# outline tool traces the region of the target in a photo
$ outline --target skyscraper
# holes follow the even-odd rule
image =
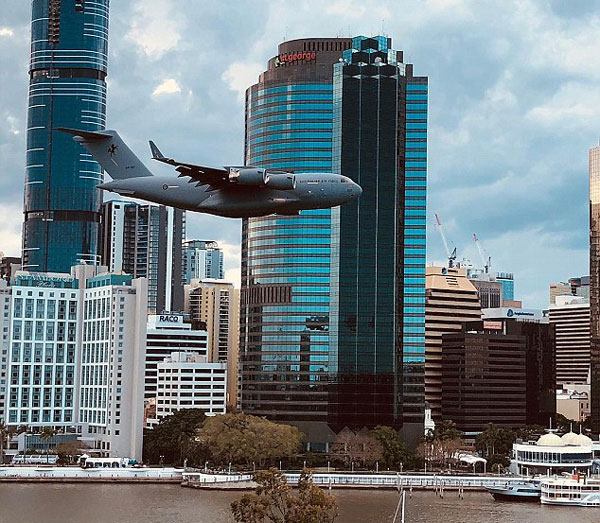
[[[187,284],[191,283],[192,279],[204,279],[209,278],[220,279],[224,279],[223,260],[223,252],[215,241],[195,240],[188,240],[183,243],[184,282]]]
[[[590,209],[590,315],[591,321],[590,325],[591,333],[590,360],[591,414],[593,431],[600,432],[600,146],[590,149],[589,154]]]
[[[23,270],[69,272],[71,267],[77,263],[97,264],[100,260],[97,251],[100,219],[101,191],[95,187],[102,181],[102,170],[82,146],[73,141],[72,137],[56,130],[60,126],[96,131],[105,127],[109,0],[96,0],[92,2],[56,0],[32,0],[32,24],[26,160],[23,241]]]
[[[148,281],[148,309],[150,313],[159,313],[165,311],[183,311],[182,241],[185,237],[185,211],[168,207],[149,204],[141,204],[130,201],[111,200],[103,205],[102,248],[102,260],[111,272],[123,272],[136,277],[146,277]]]
[[[372,428],[378,424],[400,427],[412,423],[422,425],[424,414],[425,314],[425,246],[428,78],[413,75],[413,65],[404,63],[403,52],[392,50],[391,39],[381,36],[371,38],[360,36],[352,39],[351,48],[342,52],[342,59],[334,65],[333,171],[342,173],[363,187],[362,197],[332,211],[332,228],[330,334],[329,372],[333,383],[330,404],[330,419],[336,431],[347,426]]]
[[[406,422],[423,423],[423,375],[425,344],[425,197],[427,113],[427,78],[413,76],[412,65],[402,63],[402,52],[392,51],[387,37],[346,39],[310,39],[285,42],[246,96],[246,163],[274,169],[292,169],[298,172],[341,172],[364,186],[361,200],[338,209],[303,212],[298,216],[274,216],[244,220],[242,235],[241,361],[242,365],[241,404],[245,411],[288,422],[326,423],[335,430],[345,425],[368,426],[379,423],[399,427]]]
[[[329,366],[329,306],[331,247],[331,209],[302,211],[299,216],[270,216],[243,220],[242,230],[242,284],[240,318],[241,388],[241,405],[245,412],[268,417],[273,420],[327,423],[327,409]],[[299,172],[332,172],[331,154],[333,115],[333,66],[351,43],[350,39],[325,38],[287,41],[279,45],[278,55],[269,60],[267,69],[246,92],[246,127],[245,164],[274,169],[293,169]]]

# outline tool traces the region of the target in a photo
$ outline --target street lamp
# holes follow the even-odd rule
[[[208,471],[208,461],[205,462],[205,468],[204,466],[205,472],[206,474]]]

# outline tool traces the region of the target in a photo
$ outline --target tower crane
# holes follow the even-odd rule
[[[481,243],[479,239],[475,233],[473,233],[473,239],[477,247],[486,274],[490,271],[492,264],[491,260],[491,256],[488,256],[486,261],[486,257],[484,255],[484,250],[481,245]]]
[[[448,244],[442,224],[437,213],[435,213],[436,226],[439,231],[441,235],[448,260],[448,267],[450,268],[454,267],[455,262],[457,257],[456,248],[455,246],[451,252]]]

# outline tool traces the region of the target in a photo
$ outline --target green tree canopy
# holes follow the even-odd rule
[[[287,483],[282,473],[275,469],[260,471],[255,474],[255,480],[258,485],[254,494],[246,494],[238,501],[234,501],[230,506],[236,523],[333,523],[338,515],[338,506],[334,497],[313,484],[311,475],[303,472],[299,482],[297,496]]]
[[[206,417],[202,409],[182,409],[160,420],[159,424],[152,429],[146,430],[144,440],[144,459],[152,463],[172,463],[181,465],[187,457],[191,464],[200,465],[206,457],[204,450],[195,439],[197,429],[202,426]]]
[[[225,466],[229,464],[251,466],[253,462],[260,467],[278,460],[295,456],[302,441],[302,434],[297,428],[287,425],[274,423],[259,417],[237,413],[230,413],[209,418],[197,432],[197,441],[210,451],[212,459],[218,465]]]
[[[397,467],[400,462],[407,462],[408,458],[408,453],[406,447],[401,439],[398,431],[391,427],[387,426],[378,426],[371,431],[371,435],[377,440],[381,447],[381,456],[384,465],[389,468]]]
[[[487,458],[494,455],[508,456],[512,450],[512,445],[516,438],[516,434],[510,429],[494,426],[493,424],[489,424],[483,432],[476,437],[475,444],[477,450],[481,452],[483,457]]]

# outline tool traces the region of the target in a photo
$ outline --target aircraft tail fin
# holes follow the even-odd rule
[[[152,176],[152,174],[148,169],[125,143],[116,131],[112,130],[106,130],[95,132],[66,128],[59,128],[57,130],[73,135],[75,140],[85,147],[93,157],[111,177],[116,180],[140,177]]]

